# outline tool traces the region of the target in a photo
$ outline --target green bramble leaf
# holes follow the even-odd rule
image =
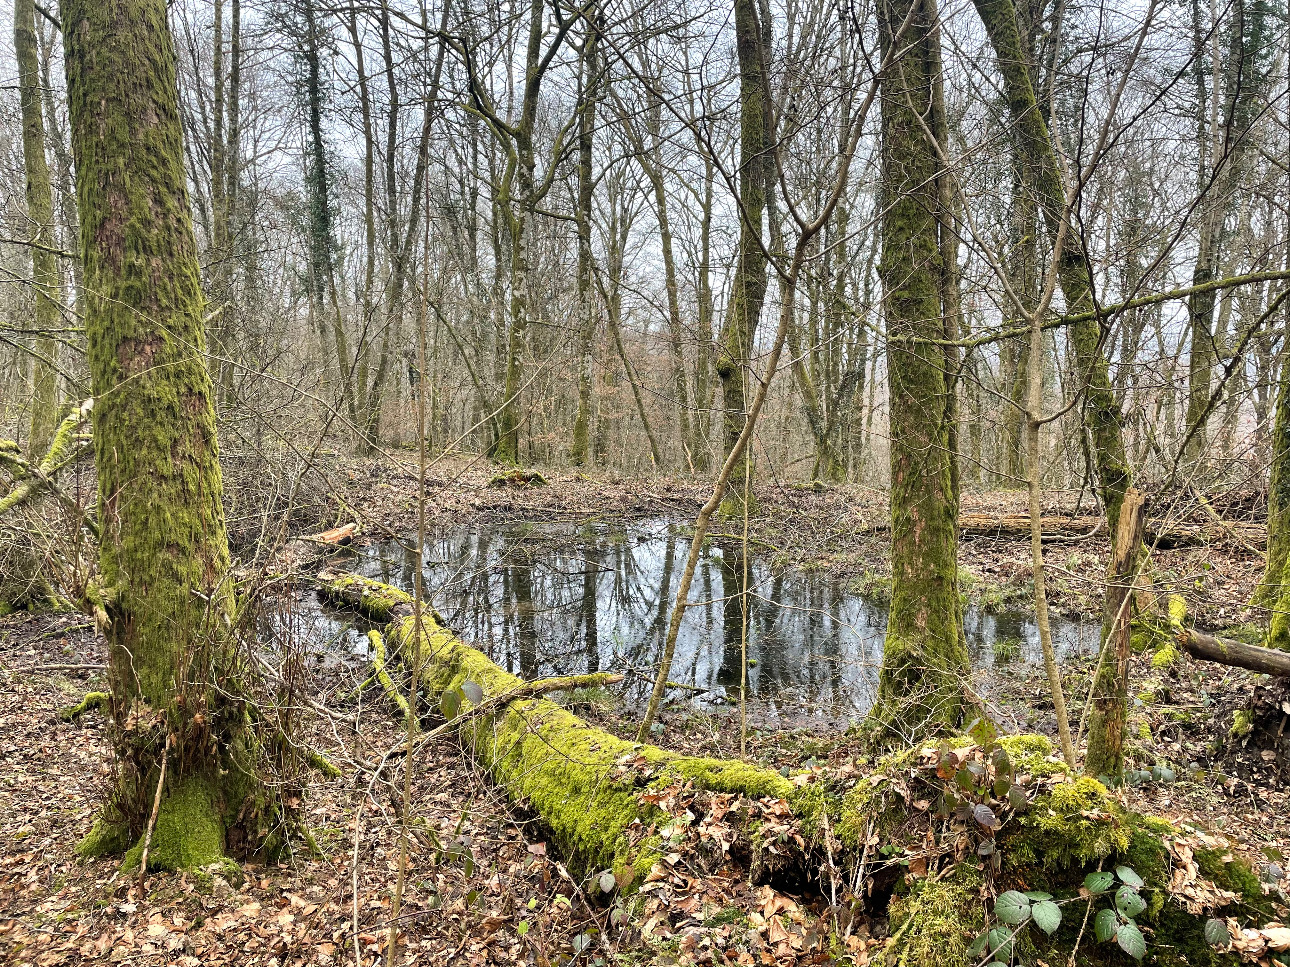
[[[1094,920],[1094,931],[1098,942],[1108,942],[1116,936],[1119,923],[1119,918],[1115,910],[1108,908],[1099,911]]]
[[[1134,923],[1120,923],[1116,935],[1116,940],[1121,949],[1130,956],[1137,960],[1141,960],[1147,951],[1144,936]]]
[[[1117,892],[1115,898],[1116,907],[1126,918],[1133,919],[1146,910],[1147,904],[1135,888],[1126,885],[1121,887]]]
[[[1141,888],[1144,884],[1143,880],[1132,868],[1125,866],[1118,866],[1115,871],[1121,882],[1136,889]]]
[[[1110,889],[1114,884],[1115,878],[1113,874],[1109,872],[1098,871],[1088,874],[1084,881],[1084,888],[1093,894],[1103,893]]]
[[[994,913],[1001,922],[1011,925],[1019,925],[1028,919],[1031,914],[1031,905],[1029,899],[1023,894],[1017,891],[1007,891],[996,900]]]
[[[1058,905],[1047,898],[1032,905],[1031,914],[1033,923],[1047,935],[1051,935],[1059,928],[1062,918],[1062,914]]]
[[[1207,943],[1216,947],[1227,947],[1231,942],[1231,936],[1227,926],[1222,920],[1211,918],[1206,921],[1204,928],[1204,936]]]

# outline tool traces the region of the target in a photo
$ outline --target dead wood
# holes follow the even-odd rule
[[[1196,658],[1279,677],[1290,677],[1290,652],[1286,652],[1207,635],[1194,629],[1180,629],[1175,636],[1180,648]]]

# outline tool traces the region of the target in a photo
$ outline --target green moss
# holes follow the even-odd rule
[[[324,594],[338,603],[358,609],[366,616],[376,621],[388,621],[393,618],[397,609],[401,607],[411,607],[414,601],[413,596],[397,588],[347,573],[323,585]]]
[[[216,792],[211,781],[194,776],[183,779],[163,795],[148,850],[148,870],[192,870],[224,862],[224,823],[219,810]],[[137,869],[141,859],[143,843],[142,837],[123,857],[122,870]]]
[[[1216,848],[1195,850],[1194,857],[1201,875],[1211,880],[1219,887],[1236,893],[1247,910],[1254,913],[1265,922],[1276,918],[1277,914],[1269,898],[1264,894],[1258,875],[1245,860],[1225,850]]]
[[[1234,716],[1233,723],[1230,730],[1230,735],[1235,738],[1240,738],[1250,734],[1253,730],[1253,715],[1249,709],[1238,709]]]
[[[1171,641],[1167,626],[1159,622],[1143,618],[1132,621],[1130,637],[1131,648],[1134,653],[1141,654],[1153,651],[1165,646]]]
[[[98,817],[90,831],[76,846],[76,853],[82,859],[92,859],[123,854],[130,846],[132,838],[127,824],[105,813]]]
[[[1035,778],[1050,778],[1055,776],[1068,774],[1069,770],[1065,763],[1056,754],[1051,742],[1047,737],[1036,734],[1003,736],[999,741],[999,745],[1006,751],[1013,765],[1015,773],[1028,775]]]
[[[647,830],[664,815],[641,797],[652,790],[683,782],[715,791],[788,799],[796,788],[776,772],[743,762],[681,756],[650,746],[630,742],[593,727],[553,700],[523,699],[463,723],[460,732],[463,742],[514,800],[537,812],[558,847],[576,869],[586,873],[609,868],[622,875],[630,868],[637,883],[663,853],[663,843]],[[489,697],[519,688],[522,682],[430,620],[417,647],[424,661],[423,680],[432,697],[469,681],[478,684]],[[405,655],[409,653],[415,629],[414,619],[407,618],[390,627],[390,638]]]
[[[1156,650],[1151,659],[1151,665],[1154,669],[1161,670],[1171,667],[1180,660],[1181,654],[1172,641],[1168,641]]]
[[[111,697],[109,693],[93,691],[86,694],[81,702],[73,706],[60,710],[59,718],[64,721],[73,721],[89,711],[101,709],[108,706]]]
[[[704,927],[715,927],[733,925],[746,925],[750,922],[745,911],[737,907],[731,906],[720,910],[703,921]]]
[[[1091,777],[1079,777],[1073,781],[1057,784],[1049,794],[1038,797],[1021,819],[1018,831],[1008,836],[1008,860],[1018,865],[1060,869],[1078,865],[1087,865],[1126,851],[1131,843],[1131,832],[1122,808],[1111,799],[1105,786]]]
[[[960,864],[944,879],[922,879],[915,882],[906,894],[893,896],[889,910],[890,942],[883,950],[881,963],[895,967],[929,967],[972,963],[967,950],[985,927],[980,872],[965,864]]]
[[[368,633],[368,638],[372,649],[374,673],[373,677],[379,682],[386,694],[395,704],[399,708],[401,716],[405,722],[413,715],[408,701],[392,681],[387,669],[387,658],[383,635],[379,631],[373,630]]]

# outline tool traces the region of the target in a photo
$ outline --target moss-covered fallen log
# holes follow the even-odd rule
[[[868,766],[817,767],[789,777],[756,764],[687,756],[618,738],[546,698],[524,695],[525,685],[426,615],[419,635],[399,591],[347,574],[325,593],[333,600],[374,603],[375,613],[397,612],[386,632],[392,655],[422,661],[421,677],[433,697],[454,693],[455,727],[465,747],[514,801],[534,811],[572,868],[584,875],[612,869],[616,888],[668,876],[673,863],[701,859],[695,852],[718,842],[725,860],[757,867],[760,858],[735,848],[732,836],[776,856],[760,868],[792,874],[801,882],[858,884],[854,898],[879,913],[890,897],[892,936],[884,964],[974,963],[966,951],[990,919],[994,897],[1008,889],[1050,891],[1072,913],[1055,934],[1019,937],[1017,952],[1064,963],[1077,946],[1081,963],[1120,963],[1114,950],[1097,946],[1081,925],[1089,900],[1080,890],[1089,871],[1128,866],[1142,878],[1147,908],[1138,918],[1168,943],[1153,951],[1157,964],[1235,963],[1204,943],[1204,924],[1213,904],[1257,924],[1273,914],[1255,875],[1218,840],[1184,833],[1166,822],[1131,811],[1098,780],[1073,774],[1042,735],[994,737],[992,730],[890,753]],[[1176,874],[1183,862],[1192,864],[1188,877]],[[1096,896],[1092,912],[1110,902]],[[592,876],[592,890],[605,878]]]
[[[640,880],[669,851],[662,837],[649,829],[663,814],[644,794],[680,784],[757,799],[768,797],[785,800],[794,795],[796,786],[775,771],[741,762],[686,756],[624,740],[594,727],[550,699],[534,697],[514,701],[490,713],[466,719],[459,731],[464,744],[515,801],[523,802],[539,815],[564,855],[583,873],[612,869],[621,885]],[[430,614],[422,617],[422,637],[415,638],[416,620],[410,613],[411,598],[401,591],[354,575],[339,575],[322,584],[324,596],[348,604],[376,621],[394,616],[386,632],[388,644],[406,660],[415,653],[422,663],[421,679],[430,695],[438,696],[472,682],[482,690],[483,700],[522,688],[525,684],[444,628]]]

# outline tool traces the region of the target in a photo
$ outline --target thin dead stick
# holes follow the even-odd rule
[[[351,878],[352,902],[351,906],[352,934],[354,947],[355,967],[362,967],[362,962],[359,917],[359,852],[361,837],[361,817],[367,796],[359,797],[354,816],[354,833],[351,866]],[[367,788],[369,797],[375,783],[375,775]]]
[[[167,767],[169,750],[172,742],[173,733],[167,735],[152,808],[149,820],[145,832],[140,859],[139,880],[139,892],[141,899],[144,894],[144,880],[146,873],[151,841],[160,806]]]
[[[746,757],[747,721],[748,657],[748,586],[749,580],[748,541],[751,488],[751,448],[745,448],[744,459],[743,518],[741,558],[740,616],[741,622],[741,670],[740,693],[740,757]]]
[[[423,260],[421,304],[418,317],[417,348],[419,376],[417,399],[419,465],[417,498],[418,516],[417,565],[414,580],[414,633],[419,644],[423,627],[424,577],[423,559],[426,541],[426,492],[427,456],[425,390],[427,309],[429,298],[429,258]],[[419,729],[416,708],[422,656],[419,647],[413,651],[405,735],[405,756],[400,815],[400,837],[398,869],[387,942],[387,967],[394,967],[398,962],[398,922],[406,883],[409,847],[409,820],[414,741]],[[429,254],[430,192],[425,191],[424,242],[425,252]]]

